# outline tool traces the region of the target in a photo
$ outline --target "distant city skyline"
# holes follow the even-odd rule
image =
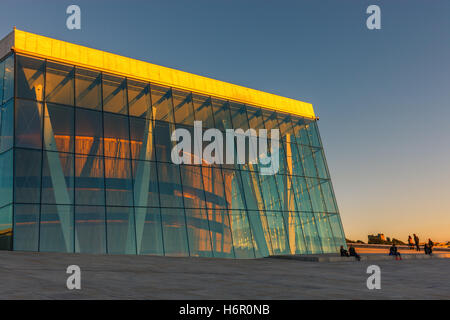
[[[434,241],[450,242],[450,148],[450,128],[448,121],[450,114],[450,18],[450,2],[445,0],[353,1],[236,1],[127,1],[18,1],[4,0],[0,17],[0,38],[4,37],[15,26],[20,29],[150,62],[312,103],[319,120],[319,127],[347,239],[367,241],[367,235],[380,233],[404,241],[415,232],[423,240],[430,238]],[[81,7],[81,30],[67,30],[66,25],[66,9],[72,3]],[[366,26],[366,7],[376,3],[381,9],[381,30],[368,30]]]

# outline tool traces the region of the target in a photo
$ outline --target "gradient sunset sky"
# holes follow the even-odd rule
[[[450,0],[388,0],[271,1],[267,0],[113,1],[46,1],[2,0],[0,14],[0,38],[4,37],[15,26],[23,30],[186,71],[312,103],[319,118],[319,126],[347,239],[367,241],[367,234],[383,232],[387,236],[406,240],[408,234],[417,233],[422,240],[430,237],[436,241],[450,241]],[[66,27],[66,9],[71,3],[81,6],[82,29],[70,31]],[[368,30],[366,26],[366,7],[375,3],[381,7],[381,30]]]

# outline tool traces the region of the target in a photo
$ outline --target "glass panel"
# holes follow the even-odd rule
[[[93,205],[105,205],[104,180],[104,171],[103,158],[99,157],[90,156],[76,155],[75,170],[75,198],[76,204]]]
[[[105,176],[106,198],[107,205],[122,206],[132,206],[133,204],[132,184],[131,165],[131,161],[127,160],[110,158],[105,158]]]
[[[4,72],[3,93],[3,104],[14,96],[14,55],[10,55],[5,61],[4,59]]]
[[[38,103],[33,101],[23,100],[16,100],[15,121],[15,146],[19,147],[33,148],[42,149],[42,103]]]
[[[110,254],[136,254],[136,236],[135,232],[134,209],[131,207],[107,207],[107,252]]]
[[[45,89],[46,99],[47,102],[51,102],[69,105],[74,105],[74,78],[75,70],[73,66],[65,65],[59,63],[55,63],[48,61],[46,67],[46,85]]]
[[[256,130],[263,129],[265,128],[262,115],[262,112],[260,108],[246,105],[247,112],[249,124],[249,127]]]
[[[12,148],[13,144],[13,127],[14,119],[13,121],[14,113],[13,115],[14,109],[14,104],[13,100],[12,100],[2,106],[1,105],[0,114],[1,121],[0,124],[1,128],[0,129],[0,152],[3,152]]]
[[[203,128],[214,128],[214,118],[213,116],[210,97],[199,95],[197,94],[193,94],[192,97],[193,97],[193,101],[195,120],[200,121],[202,121],[202,124]]]
[[[133,174],[134,205],[137,206],[142,207],[153,206],[154,207],[159,206],[159,195],[156,162],[138,161],[133,161]]]
[[[74,158],[73,154],[50,152],[44,152],[43,158],[42,179],[42,203],[55,204],[73,204],[74,182]]]
[[[305,175],[309,177],[317,177],[317,172],[313,155],[312,148],[308,146],[300,146],[301,154],[301,155],[303,159],[303,166]]]
[[[161,208],[163,234],[165,253],[166,256],[188,256],[189,254],[187,239],[184,208],[176,209]]]
[[[105,218],[105,207],[101,206],[75,206],[75,252],[84,253],[106,253],[106,241]]]
[[[303,170],[302,161],[298,147],[295,141],[291,141],[289,136],[284,143],[283,141],[286,158],[286,173],[290,175],[304,176],[305,175]]]
[[[307,129],[307,124],[311,122],[310,121],[305,119],[292,117],[292,121],[293,129],[297,142],[300,145],[310,145],[309,136]]]
[[[280,137],[284,140],[291,139],[289,140],[295,141],[295,137],[294,132],[292,127],[291,116],[286,114],[278,113],[277,116],[279,127],[280,133]]]
[[[141,117],[149,119],[153,118],[152,117],[152,111],[150,97],[150,84],[142,82],[135,81],[127,79],[128,92],[129,116]]]
[[[299,216],[303,227],[305,239],[309,249],[309,253],[315,254],[319,253],[323,253],[321,243],[319,236],[315,219],[313,213],[309,212],[299,212]]]
[[[169,88],[153,85],[151,85],[151,97],[152,105],[156,110],[154,115],[156,120],[160,120],[168,122],[174,122],[172,103],[172,98],[171,89]]]
[[[304,211],[312,211],[312,208],[310,196],[307,186],[306,179],[302,177],[293,176],[291,179],[293,184],[293,189],[295,196],[296,201],[299,207],[299,210]]]
[[[102,117],[102,113],[83,109],[76,109],[76,121],[75,128],[76,132],[75,149],[76,153],[84,154],[97,155],[103,155],[103,140]]]
[[[229,216],[227,210],[208,210],[209,218],[209,225],[211,233],[212,249],[214,257],[233,258],[235,257],[234,252],[232,236],[230,225],[230,221]]]
[[[44,82],[45,60],[38,59],[22,56],[17,55],[17,89],[16,87],[18,97],[41,101],[43,100],[44,86]]]
[[[14,194],[15,202],[30,203],[40,203],[41,175],[41,151],[35,150],[16,149],[15,152],[15,183],[14,181],[15,190]]]
[[[129,122],[127,117],[108,113],[104,113],[104,155],[106,156],[120,158],[130,158],[129,128],[128,126]]]
[[[303,228],[301,221],[298,216],[297,212],[289,211],[284,211],[279,214],[283,216],[284,224],[286,227],[286,233],[287,239],[289,243],[289,247],[288,252],[292,254],[304,254],[309,253],[306,241],[305,240]],[[277,218],[279,219],[279,215],[275,215],[277,216],[273,218]],[[278,225],[281,223],[278,219]]]
[[[332,233],[330,224],[328,220],[328,215],[325,213],[314,213],[316,221],[318,227],[319,235],[322,245],[322,249],[324,253],[330,253],[337,252],[337,249],[334,242],[333,235]]]
[[[76,106],[81,107],[99,110],[101,110],[102,106],[101,93],[101,73],[76,67],[75,82],[76,98],[75,100]]]
[[[156,161],[155,152],[154,134],[155,130],[154,126],[155,122],[148,119],[141,119],[130,117],[130,125],[131,147],[131,157],[134,159],[145,160],[149,160]]]
[[[201,168],[198,166],[180,165],[181,175],[181,180],[183,184],[183,188],[184,204],[186,208],[206,208],[205,197],[201,172]]]
[[[12,250],[12,205],[10,205],[0,209],[0,250]]]
[[[336,250],[337,249],[342,245],[345,249],[346,248],[346,244],[345,237],[340,218],[341,217],[337,214],[330,214],[328,215],[336,246]]]
[[[180,177],[179,166],[174,164],[166,163],[157,163],[158,170],[159,186],[161,207],[176,207],[183,208],[183,197],[181,184]]]
[[[227,209],[246,209],[243,197],[244,192],[243,190],[240,172],[235,170],[223,169],[223,177],[225,188],[225,195],[227,203]]]
[[[42,205],[41,207],[40,232],[39,251],[58,252],[74,252],[74,207],[65,205]]]
[[[316,179],[306,178],[307,182],[309,191],[314,212],[324,212],[325,210],[324,203],[322,197],[320,185],[320,180]]]
[[[4,153],[0,155],[0,207],[2,207],[13,202],[13,150],[9,151]]]
[[[126,87],[126,79],[121,77],[117,77],[105,74],[103,74],[103,110],[108,112],[124,114],[128,114],[127,106]]]
[[[158,161],[172,162],[171,158],[171,154],[172,148],[177,143],[171,141],[171,135],[175,128],[173,124],[166,123],[157,121],[155,125],[155,138],[154,140],[156,144],[156,153]]]
[[[307,126],[311,144],[312,146],[321,147],[320,139],[319,134],[318,126],[316,121],[313,121]]]
[[[215,122],[215,128],[216,128],[224,132],[225,132],[226,129],[231,129],[233,128],[232,123],[230,116],[229,105],[227,101],[223,100],[216,99],[212,99],[212,108],[214,116]]]
[[[179,90],[173,90],[172,95],[173,93],[173,101],[175,116],[175,122],[180,124],[184,124],[192,126],[194,125],[194,115],[192,101],[192,97],[191,93]]]
[[[186,209],[186,216],[188,229],[189,245],[190,255],[192,256],[209,257],[213,256],[211,248],[211,233],[209,229],[209,220],[208,215],[206,209],[198,208],[200,209]]]
[[[320,148],[315,148],[311,149],[313,150],[316,167],[317,167],[318,175],[321,178],[329,178],[325,161],[325,159],[323,154],[323,150]]]
[[[230,105],[230,109],[231,117],[234,129],[243,129],[244,131],[248,129],[249,128],[247,116],[246,109],[245,105],[231,102]]]
[[[202,167],[202,173],[204,184],[204,188],[206,199],[206,204],[207,208],[212,209],[227,209],[226,205],[226,201],[225,192],[229,192],[229,190],[224,189],[222,173],[220,168],[210,167]]]
[[[335,198],[332,190],[331,181],[327,180],[322,180],[321,183],[322,192],[323,194],[327,213],[328,212],[334,212],[332,213],[338,212],[337,207],[335,203]]]
[[[64,152],[74,152],[74,108],[57,105],[49,103],[45,105],[44,130],[44,148],[48,150]]]
[[[233,242],[234,250],[236,258],[255,258],[255,253],[253,247],[253,241],[248,220],[247,214],[245,210],[229,210],[230,223],[233,237]]]
[[[20,204],[16,204],[14,207],[13,250],[20,251],[38,251],[39,223],[39,205]]]
[[[138,254],[149,254],[164,255],[164,248],[162,234],[161,216],[159,208],[139,208],[135,207],[136,221],[136,236],[137,248]]]

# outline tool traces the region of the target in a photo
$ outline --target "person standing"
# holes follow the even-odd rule
[[[416,247],[416,250],[419,251],[420,251],[419,241],[419,237],[415,234],[413,234]]]
[[[408,241],[409,249],[413,250],[414,248],[414,243],[412,238],[410,234],[408,237]]]
[[[429,237],[428,241],[428,245],[430,249],[434,246],[434,243]]]

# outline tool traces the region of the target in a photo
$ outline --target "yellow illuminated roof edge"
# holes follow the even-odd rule
[[[19,30],[14,28],[14,45],[12,49],[18,53],[30,54],[64,63],[72,64],[83,67],[95,69],[106,72],[150,82],[207,95],[211,95],[220,98],[232,100],[269,109],[288,113],[316,120],[312,104],[248,88],[209,78],[161,66],[138,60],[54,39]]]

